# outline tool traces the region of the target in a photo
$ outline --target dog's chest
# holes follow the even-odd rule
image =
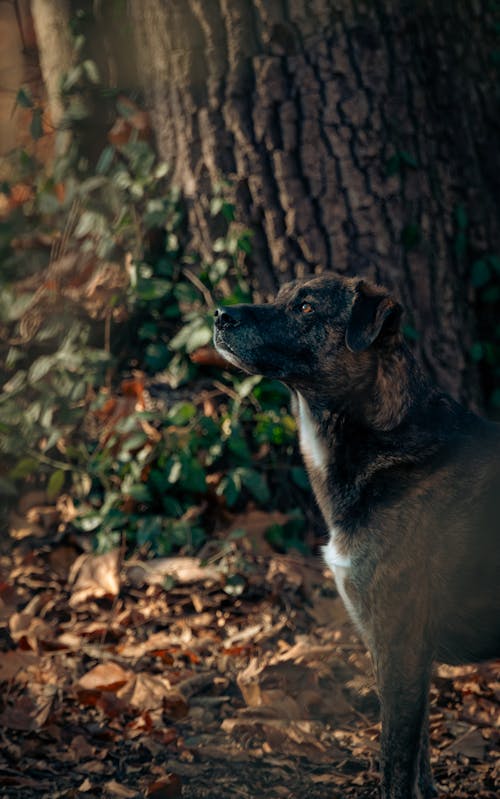
[[[325,496],[324,488],[327,475],[329,459],[327,446],[320,436],[317,424],[314,419],[308,404],[299,392],[297,396],[298,403],[299,437],[301,452],[310,474],[312,485],[326,521],[331,525],[332,509],[329,497]],[[334,575],[338,592],[341,597],[348,612],[355,623],[359,624],[358,614],[347,589],[351,568],[351,559],[342,545],[342,532],[335,527],[331,526],[329,542],[323,549],[323,554],[325,561]]]
[[[303,396],[299,392],[298,397],[299,439],[301,452],[307,466],[316,470],[324,471],[328,464],[328,453],[325,444],[319,436],[317,427],[310,410],[309,406]]]

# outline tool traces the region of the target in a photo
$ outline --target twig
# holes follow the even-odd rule
[[[215,307],[215,303],[209,290],[201,281],[198,277],[187,268],[183,268],[183,273],[193,284],[202,294],[208,307],[211,309]]]

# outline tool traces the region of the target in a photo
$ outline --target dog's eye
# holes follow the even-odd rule
[[[302,314],[309,314],[314,312],[314,309],[311,304],[307,302],[303,302],[300,306],[300,310]]]

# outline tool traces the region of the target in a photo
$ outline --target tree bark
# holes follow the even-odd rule
[[[470,263],[481,254],[499,251],[499,170],[497,68],[490,56],[498,40],[498,24],[487,0],[418,0],[414,4],[401,0],[287,0],[150,0],[145,4],[129,0],[141,83],[146,91],[161,156],[173,166],[173,179],[187,199],[195,244],[207,258],[212,248],[214,222],[209,213],[210,194],[222,176],[233,180],[238,219],[254,229],[253,252],[247,267],[257,292],[266,296],[285,280],[330,269],[367,275],[395,289],[405,304],[417,354],[430,374],[456,397],[472,404],[480,399],[476,376],[468,354],[474,335],[474,294],[470,284]]]
[[[61,76],[71,68],[73,59],[70,31],[70,13],[69,0],[32,0],[31,7],[34,25],[38,44],[42,74],[47,93],[51,120],[55,128],[59,126],[64,113],[64,109],[61,97]]]

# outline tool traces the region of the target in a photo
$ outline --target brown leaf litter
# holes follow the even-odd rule
[[[225,592],[225,573],[214,558],[210,564],[187,557],[124,561],[118,551],[102,555],[80,554],[66,541],[55,545],[37,534],[15,540],[11,551],[0,557],[0,798],[37,799],[60,797],[138,797],[207,799],[241,797],[336,799],[372,797],[377,791],[378,711],[368,657],[350,625],[330,577],[318,559],[243,548],[230,567],[243,570],[244,590],[238,597]],[[491,799],[497,795],[500,775],[500,671],[498,662],[475,667],[438,667],[433,687],[431,709],[432,757],[441,793],[452,797]],[[33,497],[32,507],[43,507],[43,497]]]

